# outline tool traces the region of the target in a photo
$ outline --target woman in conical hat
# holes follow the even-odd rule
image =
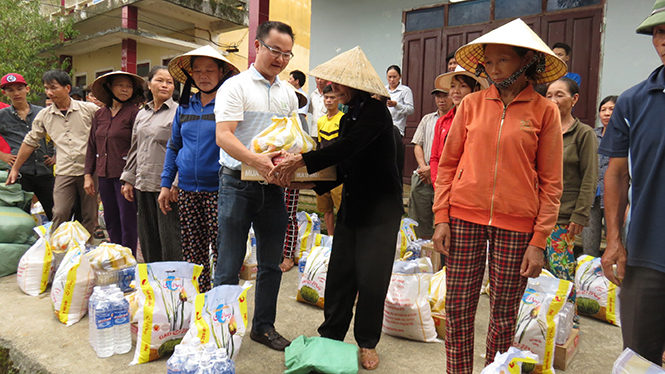
[[[477,76],[487,77],[491,88],[467,95],[458,108],[445,144],[438,170],[434,207],[436,228],[433,240],[436,249],[447,256],[446,335],[447,373],[471,374],[473,367],[473,337],[474,321],[488,248],[491,314],[486,351],[486,364],[492,363],[496,352],[505,352],[513,343],[518,309],[528,278],[539,276],[544,262],[543,248],[556,222],[562,186],[562,136],[559,112],[556,106],[533,90],[532,83],[546,83],[556,80],[565,74],[566,66],[523,21],[517,19],[461,47],[456,53],[456,59],[461,66]]]
[[[361,365],[368,370],[375,369],[379,362],[375,348],[381,336],[384,302],[390,281],[396,239],[403,210],[402,197],[402,185],[397,171],[395,137],[391,118],[386,106],[370,96],[374,94],[384,97],[390,97],[378,75],[358,46],[320,65],[310,72],[312,76],[330,81],[339,102],[349,106],[348,112],[341,118],[337,142],[322,149],[301,155],[284,154],[286,158],[271,171],[281,184],[293,188],[313,188],[318,194],[322,194],[343,183],[343,196],[335,228],[335,234],[326,283],[324,311],[325,320],[318,330],[323,337],[344,340],[351,321],[355,299],[358,294],[354,327],[354,334],[361,351]],[[294,171],[299,167],[306,166],[309,174],[337,164],[337,181],[300,184],[291,182]]]
[[[165,214],[172,209],[169,202],[177,199],[180,218],[182,247],[183,256],[186,261],[202,265],[204,269],[199,280],[200,292],[206,292],[211,288],[212,282],[209,253],[209,248],[213,248],[213,260],[216,260],[217,216],[219,179],[218,174],[219,166],[218,161],[219,149],[215,141],[216,125],[214,111],[217,90],[226,79],[238,73],[238,69],[211,46],[205,46],[174,58],[169,64],[169,71],[173,77],[185,85],[172,125],[173,129],[166,154],[162,176],[161,190],[158,200],[161,209]],[[178,196],[174,196],[170,189],[178,174]],[[190,96],[191,85],[200,91]]]
[[[110,242],[129,247],[136,256],[137,240],[137,209],[135,204],[124,199],[120,193],[122,186],[120,179],[131,145],[132,131],[139,108],[136,104],[142,101],[144,80],[136,74],[119,71],[115,71],[101,76],[93,82],[92,93],[106,105],[96,112],[92,121],[85,162],[84,187],[88,195],[93,196],[97,194],[94,177],[98,176],[99,193],[104,206],[105,220]]]

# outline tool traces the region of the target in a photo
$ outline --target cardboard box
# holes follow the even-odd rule
[[[565,370],[571,364],[572,360],[578,351],[579,345],[579,329],[573,329],[568,339],[564,345],[556,345],[555,349],[554,368],[558,370]]]
[[[258,265],[256,264],[243,264],[240,271],[239,278],[245,280],[251,280],[256,279],[258,270]]]
[[[308,174],[305,167],[297,169],[294,175],[294,181],[298,182],[317,181],[333,181],[337,179],[336,166],[332,166],[312,174]],[[250,181],[264,181],[264,178],[254,168],[242,163],[241,170],[241,180]]]
[[[426,257],[430,258],[433,266],[433,270],[435,273],[442,269],[441,254],[435,251],[432,243],[429,243],[421,246],[421,256],[422,258]]]
[[[432,317],[434,321],[436,332],[437,330],[437,337],[441,339],[445,339],[446,331],[446,319],[445,314],[436,313],[432,313]]]

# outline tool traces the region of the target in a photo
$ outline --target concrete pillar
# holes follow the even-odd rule
[[[137,42],[133,39],[122,39],[121,70],[135,74],[137,71],[136,60],[137,62]],[[138,8],[131,6],[123,6],[121,11],[122,15],[122,27],[129,29],[136,30],[138,25]]]
[[[249,0],[249,22],[248,65],[249,66],[255,61],[256,57],[254,42],[256,38],[256,28],[262,23],[269,20],[270,0]]]

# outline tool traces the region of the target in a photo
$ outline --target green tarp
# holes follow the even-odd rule
[[[0,278],[17,272],[17,267],[20,259],[26,251],[30,248],[30,244],[14,244],[0,243]]]
[[[301,335],[292,342],[285,350],[285,363],[288,369],[283,373],[288,374],[307,374],[311,372],[327,374],[354,374],[358,372],[358,347],[354,345],[331,339],[319,337],[308,338]]]

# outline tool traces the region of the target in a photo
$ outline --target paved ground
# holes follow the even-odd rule
[[[37,297],[31,297],[22,293],[16,284],[15,275],[0,278],[0,314],[4,323],[0,323],[0,347],[9,348],[12,360],[26,373],[71,374],[164,373],[166,360],[135,366],[127,366],[133,356],[133,352],[105,359],[98,359],[88,343],[88,317],[69,328],[58,322],[51,310],[49,292]],[[374,373],[442,373],[445,369],[444,343],[420,343],[383,335],[377,349],[382,363]],[[583,317],[579,353],[566,373],[605,374],[611,372],[612,364],[622,349],[620,329],[614,326]],[[316,329],[323,319],[322,309],[295,301],[297,273],[295,269],[284,275],[278,304],[277,329],[292,340],[299,335],[316,336]],[[246,335],[237,360],[237,372],[241,374],[250,373],[281,373],[285,370],[283,354],[269,349],[252,341]],[[488,298],[482,296],[476,323],[476,342],[475,373],[482,371],[485,336],[488,322]],[[249,316],[253,316],[253,293],[251,288],[249,295]],[[348,333],[347,342],[354,343],[352,333]]]

